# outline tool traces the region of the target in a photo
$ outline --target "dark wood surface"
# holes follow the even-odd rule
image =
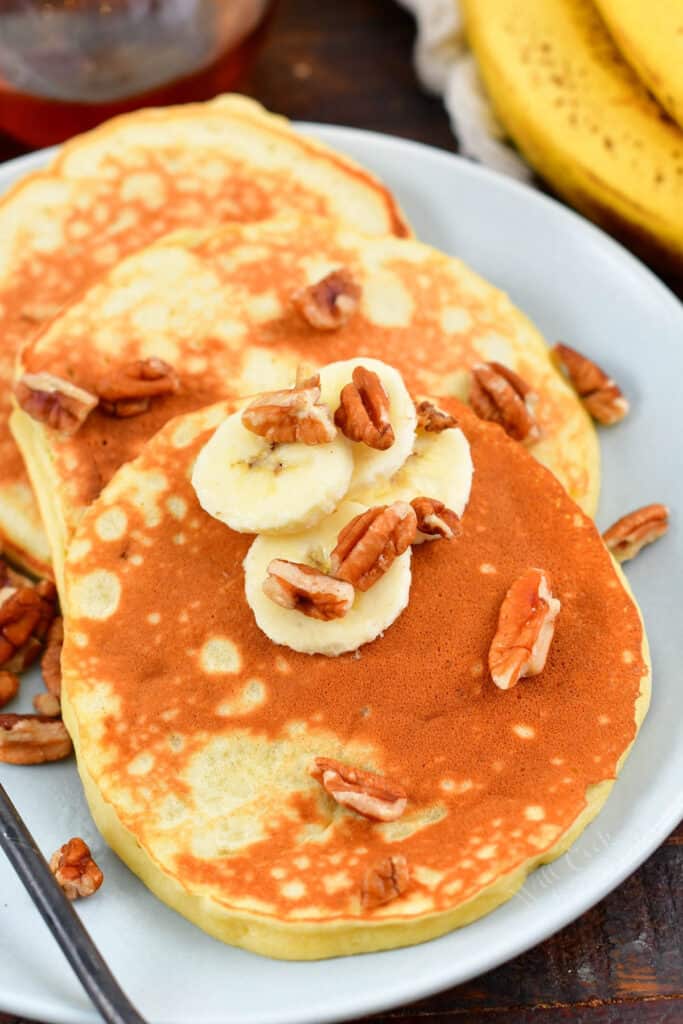
[[[374,1017],[375,1024],[439,1024],[456,1020],[472,1024],[637,1024],[683,1024],[683,827],[679,827],[657,852],[613,893],[569,927],[527,953],[473,981],[413,1005]],[[292,117],[375,129],[454,150],[458,148],[439,101],[420,92],[409,60],[414,34],[412,20],[390,0],[282,0],[267,43],[244,89],[272,109]],[[26,149],[0,135],[0,159],[9,159]],[[0,1014],[0,1024],[25,1024],[17,1019]]]

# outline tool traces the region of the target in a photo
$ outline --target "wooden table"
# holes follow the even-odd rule
[[[411,1006],[374,1017],[375,1024],[446,1024],[447,1020],[476,1024],[642,1024],[683,1024],[683,827],[679,827],[650,859],[617,890],[573,924],[529,952],[471,982]],[[272,33],[244,89],[273,110],[295,118],[347,124],[407,137],[456,151],[457,147],[439,101],[420,92],[409,60],[414,33],[412,21],[390,0],[283,0],[274,20]],[[0,161],[26,151],[20,145],[0,137]],[[0,1024],[26,1024],[15,1019],[0,1014]],[[40,965],[36,965],[36,981],[39,985]]]

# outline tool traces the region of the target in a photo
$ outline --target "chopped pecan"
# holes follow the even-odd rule
[[[366,591],[388,571],[396,557],[400,556],[414,542],[417,531],[417,519],[414,509],[406,502],[398,501],[389,506],[376,506],[353,518],[339,533],[336,546],[331,555],[331,573],[339,579],[347,581],[361,591]]]
[[[417,429],[429,432],[441,432],[458,426],[458,420],[450,414],[442,410],[428,400],[423,400],[415,403],[417,415]]]
[[[635,557],[644,546],[655,541],[667,532],[669,523],[669,510],[665,505],[657,503],[639,508],[616,521],[603,535],[603,540],[612,554],[618,561],[623,562]]]
[[[417,516],[417,530],[421,533],[431,536],[452,539],[460,535],[461,531],[460,517],[454,512],[446,507],[445,504],[435,499],[424,497],[419,497],[411,501],[411,505]]]
[[[50,581],[44,580],[34,586],[4,587],[0,592],[0,664],[12,671],[19,672],[28,667],[38,657],[42,641],[45,637],[56,610],[56,589]]]
[[[152,398],[173,394],[179,390],[179,378],[172,367],[160,359],[153,357],[129,363],[104,376],[100,381],[97,389],[102,411],[109,415],[119,418],[127,418],[141,414],[148,409]]]
[[[555,626],[555,621],[560,610],[560,601],[552,596],[549,579],[544,571],[535,568],[529,570],[512,584],[507,592],[500,608],[497,631],[492,642],[489,653],[489,669],[494,682],[501,690],[511,689],[521,678],[538,675],[544,669]]]
[[[534,406],[537,396],[521,377],[509,368],[497,362],[475,364],[472,368],[472,379],[469,397],[469,401],[475,413],[482,419],[498,423],[515,440],[531,443],[539,439],[540,431],[534,416]]]
[[[361,890],[361,901],[364,909],[372,909],[395,899],[402,895],[408,887],[410,879],[410,873],[407,859],[402,854],[396,854],[386,858],[368,870],[363,879]]]
[[[603,425],[615,424],[624,418],[629,410],[629,403],[615,382],[599,366],[582,354],[566,345],[560,343],[554,346],[552,354],[557,365],[563,370],[591,416]]]
[[[29,373],[22,376],[14,385],[14,394],[19,405],[30,417],[67,436],[73,436],[81,427],[98,402],[97,397],[66,380],[48,373]]]
[[[45,650],[41,662],[41,670],[46,687],[50,694],[59,697],[61,693],[61,654],[64,637],[63,621],[62,617],[56,617],[51,625],[47,635]]]
[[[355,442],[361,442],[375,449],[383,451],[391,447],[395,439],[394,433],[389,417],[390,406],[388,396],[377,374],[361,366],[356,366],[352,374],[352,383],[345,385],[340,394],[340,405],[335,414],[334,422],[346,437]]]
[[[39,715],[11,714],[0,714],[0,762],[22,765],[43,763],[62,759],[70,755],[72,751],[71,740],[61,720]]]
[[[327,443],[337,436],[329,408],[320,402],[320,377],[316,375],[290,389],[262,394],[250,403],[242,413],[242,422],[245,427],[273,444],[299,442],[310,445]]]
[[[103,873],[93,859],[88,845],[79,837],[73,837],[53,854],[49,863],[50,869],[67,897],[71,900],[92,895],[101,885],[103,881]]]
[[[49,692],[44,692],[34,696],[32,702],[35,710],[40,716],[51,718],[58,718],[61,714],[61,703],[59,697]]]
[[[14,673],[4,670],[0,672],[0,708],[4,706],[12,700],[18,692],[20,683],[19,679]]]
[[[310,772],[336,802],[355,811],[366,818],[383,821],[392,821],[398,819],[404,812],[407,802],[407,794],[400,785],[378,774],[360,770],[330,758],[316,757]]]
[[[331,272],[314,284],[297,290],[291,298],[299,312],[309,325],[319,330],[334,330],[344,325],[356,311],[362,290],[346,267]]]
[[[354,602],[354,590],[352,585],[329,576],[309,566],[280,559],[274,559],[268,566],[268,575],[262,586],[263,591],[271,600],[285,608],[299,611],[312,618],[327,621],[345,616]]]

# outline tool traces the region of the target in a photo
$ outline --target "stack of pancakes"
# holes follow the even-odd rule
[[[207,931],[230,943],[282,958],[313,958],[399,946],[429,938],[476,918],[513,894],[530,870],[562,853],[601,807],[644,717],[650,692],[646,642],[638,610],[591,520],[600,484],[596,433],[579,400],[551,363],[544,339],[505,296],[458,261],[415,241],[394,199],[372,175],[244,99],[226,96],[211,103],[127,115],[67,144],[46,169],[26,178],[0,201],[0,313],[4,335],[0,437],[0,527],[6,551],[26,567],[56,577],[65,618],[62,707],[93,816],[108,842],[154,892]],[[194,462],[215,429],[248,395],[290,386],[302,362],[313,371],[333,361],[360,357],[393,365],[414,397],[432,396],[456,418],[470,445],[475,474],[458,544],[424,544],[413,564],[409,606],[384,635],[349,655],[302,654],[274,643],[259,629],[245,597],[242,562],[252,541],[203,511],[191,484]],[[171,365],[180,385],[138,415],[117,419],[96,407],[78,431],[66,437],[10,402],[12,381],[28,374],[50,374],[92,392],[117,367],[152,357]],[[508,692],[495,688],[484,665],[501,603],[511,583],[533,565],[548,571],[563,610],[544,673]],[[473,365],[492,359],[517,371],[537,394],[538,439],[525,447],[466,407]],[[373,822],[333,802],[307,770],[315,756],[332,757],[395,779],[408,794],[407,812],[396,822]],[[358,311],[335,330],[312,330],[291,297],[339,267],[348,268],[361,291]],[[372,864],[400,853],[410,865],[410,886],[396,899],[374,907],[362,902],[360,881]]]

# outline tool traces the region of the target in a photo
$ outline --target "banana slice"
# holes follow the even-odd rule
[[[245,428],[239,411],[223,422],[200,452],[193,471],[192,482],[202,509],[237,532],[254,533],[298,532],[312,526],[335,509],[348,490],[354,465],[350,442],[340,435],[330,442],[317,445],[290,443],[274,444]]]
[[[469,499],[473,472],[473,466],[469,444],[462,431],[456,427],[435,434],[418,432],[412,453],[394,476],[388,480],[379,481],[366,487],[354,490],[352,499],[369,506],[390,504],[398,500],[411,501],[417,497],[428,497],[440,501],[460,517],[463,513]],[[416,542],[432,539],[420,532]]]
[[[298,652],[334,656],[351,651],[375,639],[394,622],[408,604],[411,579],[411,548],[399,556],[381,579],[367,592],[356,591],[353,605],[343,618],[322,621],[308,617],[298,611],[284,608],[265,595],[262,588],[271,560],[282,559],[305,564],[329,572],[330,554],[336,545],[338,533],[353,518],[367,509],[362,505],[347,501],[332,515],[314,529],[294,535],[273,537],[259,536],[253,542],[244,560],[246,597],[260,629],[275,643],[288,646]]]
[[[394,441],[390,448],[380,451],[361,443],[351,442],[353,450],[354,468],[351,484],[351,495],[358,488],[366,486],[381,478],[390,478],[409,457],[414,445],[417,418],[413,401],[398,371],[380,360],[369,358],[356,358],[329,364],[320,370],[321,401],[329,406],[333,413],[339,408],[342,388],[351,382],[353,370],[359,365],[377,374],[387,394],[389,401],[389,417],[394,434]]]

